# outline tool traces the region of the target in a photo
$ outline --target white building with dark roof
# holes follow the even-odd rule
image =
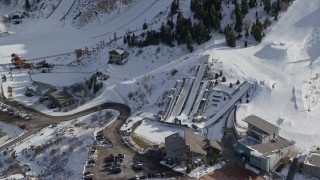
[[[294,147],[294,142],[285,139],[279,136],[279,132],[280,128],[254,115],[251,115],[243,119],[243,120],[248,123],[248,136],[244,138],[237,141],[238,150],[242,156],[249,160],[250,164],[261,169],[265,171],[272,171],[280,160],[280,159],[284,157],[292,151]]]
[[[122,64],[124,64],[128,59],[129,53],[123,49],[121,48],[116,48],[116,49],[109,51],[109,63]]]
[[[194,133],[193,131],[187,129],[184,131],[184,135],[183,137],[179,136],[179,133],[175,133],[165,138],[165,149],[167,156],[167,158],[173,159],[175,162],[179,162],[183,161],[189,163],[191,163],[196,160],[200,159],[204,162],[208,153],[216,153],[216,154],[222,151],[222,148],[218,142],[212,139],[211,140],[205,139],[205,138]]]

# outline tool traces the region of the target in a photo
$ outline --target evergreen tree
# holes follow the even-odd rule
[[[262,30],[263,32],[262,26],[258,19],[257,19],[255,24],[254,22],[251,29],[251,33],[256,41],[261,42],[262,38]]]
[[[133,35],[132,34],[130,42],[131,46],[135,46],[136,44],[136,38],[134,32]]]
[[[148,28],[148,24],[145,22],[143,25],[143,30],[146,30]]]
[[[274,16],[274,20],[277,21],[278,19],[278,12],[279,11],[275,12]]]
[[[220,15],[216,9],[214,5],[212,5],[209,10],[208,16],[209,22],[211,27],[216,30],[220,29],[220,17],[219,17]]]
[[[130,34],[128,34],[126,40],[128,44],[129,47],[131,47],[131,38]]]
[[[187,49],[191,52],[193,52],[192,39],[191,33],[189,31],[187,38]]]
[[[204,27],[203,21],[200,21],[198,25],[199,33],[199,42],[201,43],[205,42],[206,30],[205,25]]]
[[[235,47],[236,45],[235,43],[236,39],[234,31],[230,28],[229,27],[225,27],[224,31],[225,39],[226,37],[226,42],[229,47]]]
[[[218,84],[218,80],[217,80],[214,82],[214,86],[217,86]]]
[[[185,41],[186,37],[187,34],[183,32],[187,30],[184,28],[185,20],[185,19],[182,13],[180,11],[177,16],[176,25],[176,39],[178,42],[178,44],[183,43]]]
[[[251,8],[256,7],[257,3],[256,0],[249,0],[249,7]]]
[[[244,16],[245,15],[248,13],[249,6],[248,3],[248,0],[242,0],[241,3],[241,12]]]
[[[215,73],[215,79],[218,79],[220,75],[217,73]]]
[[[229,88],[232,88],[233,86],[233,84],[231,82],[229,85]]]
[[[271,7],[271,0],[264,0],[264,10],[268,15],[270,13]]]
[[[25,0],[25,7],[27,11],[30,10],[31,6],[29,0]]]
[[[277,1],[272,3],[272,15],[273,15],[275,20],[279,19],[278,18],[279,11],[281,10],[280,1],[278,0]]]
[[[243,24],[242,19],[242,15],[240,10],[239,5],[236,0],[235,4],[236,2],[235,7],[235,13],[236,17],[235,30],[237,32],[241,32],[242,30],[242,26]]]
[[[242,16],[240,12],[236,13],[236,19],[235,28],[234,28],[236,32],[240,32],[238,33],[242,32],[242,28],[243,24],[242,20]]]
[[[123,38],[123,43],[126,44],[127,43],[127,39],[125,35]]]
[[[176,14],[179,7],[179,5],[177,1],[178,0],[173,0],[172,5],[171,3],[170,14],[172,16]]]
[[[245,36],[247,39],[249,35],[249,31],[248,28],[246,28],[245,35]]]
[[[222,78],[222,82],[226,82],[226,77],[224,75]]]
[[[195,12],[196,8],[195,9],[195,4],[194,0],[191,0],[190,3],[190,8],[191,12]]]

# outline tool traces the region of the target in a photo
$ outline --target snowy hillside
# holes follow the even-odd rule
[[[237,71],[238,75],[246,77],[248,79],[255,79],[260,82],[259,91],[256,96],[250,104],[239,107],[238,113],[238,120],[250,114],[256,114],[281,127],[280,135],[286,138],[294,140],[301,149],[305,150],[312,146],[319,146],[319,140],[320,135],[318,129],[320,125],[318,82],[319,62],[320,35],[319,32],[320,27],[319,14],[320,2],[316,0],[305,1],[301,0],[297,0],[288,11],[275,26],[271,28],[270,32],[259,46],[242,49],[217,49],[212,51],[208,51],[213,58],[218,58],[227,66]]]
[[[81,179],[85,163],[90,158],[94,158],[95,155],[89,152],[90,147],[92,147],[94,142],[94,133],[102,129],[113,121],[118,117],[119,113],[115,111],[107,110],[103,110],[77,119],[59,124],[56,126],[51,126],[43,129],[39,132],[29,137],[12,149],[18,157],[17,159],[11,158],[11,153],[7,152],[2,155],[1,153],[1,162],[3,162],[0,167],[1,175],[6,174],[26,173],[21,163],[22,163],[30,167],[30,171],[27,173],[29,177],[40,177],[44,179]]]

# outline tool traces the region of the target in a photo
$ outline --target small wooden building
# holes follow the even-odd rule
[[[109,51],[109,63],[122,64],[124,64],[128,59],[129,53],[123,49],[121,48],[116,48],[116,49]]]

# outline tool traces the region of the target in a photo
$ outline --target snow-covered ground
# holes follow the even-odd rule
[[[59,179],[68,177],[68,179],[80,179],[82,176],[82,172],[85,162],[89,158],[88,147],[93,146],[94,132],[106,126],[116,119],[119,114],[119,112],[111,110],[101,110],[101,111],[73,120],[61,123],[54,127],[47,127],[19,143],[13,148],[16,153],[18,161],[22,164],[27,164],[31,169],[29,173],[47,179]],[[10,164],[2,164],[1,172],[6,172],[10,166]],[[1,161],[6,163],[6,159],[11,157],[1,156]]]
[[[195,178],[197,179],[206,174],[212,172],[217,169],[219,169],[226,164],[224,163],[226,162],[222,162],[220,163],[213,165],[215,166],[211,166],[205,167],[204,165],[196,168],[194,169],[188,174],[184,171],[186,171],[186,168],[182,168],[179,166],[174,167],[173,169],[176,171],[186,174],[190,177]]]
[[[0,146],[2,146],[10,142],[16,138],[22,135],[25,131],[26,130],[23,130],[17,127],[10,125],[6,123],[0,122],[1,131],[2,129],[8,136],[8,140],[0,144]]]

